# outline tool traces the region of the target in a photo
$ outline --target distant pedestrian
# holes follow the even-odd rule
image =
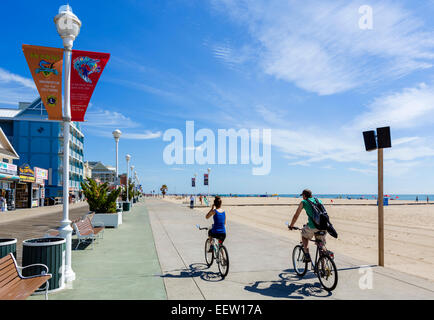
[[[5,207],[6,202],[5,198],[2,196],[0,196],[0,207],[2,212],[6,211],[5,209],[6,205]]]
[[[418,196],[416,196],[416,202],[418,202]]]
[[[429,197],[427,195],[427,203],[429,203]]]
[[[199,197],[199,199],[202,206],[203,203],[203,198],[201,194]]]
[[[191,195],[190,200],[190,208],[193,209],[194,207],[194,203],[195,199],[193,195]]]

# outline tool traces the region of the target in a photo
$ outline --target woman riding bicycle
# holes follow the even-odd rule
[[[214,222],[212,227],[213,228],[209,230],[208,235],[211,242],[213,237],[220,240],[222,244],[226,237],[226,227],[225,229],[226,221],[226,215],[225,211],[221,209],[222,201],[220,197],[216,196],[214,200],[214,205],[213,203],[211,210],[206,214],[206,219],[213,217]],[[209,249],[212,250],[212,248]]]
[[[305,256],[306,262],[311,262],[308,245],[310,240],[315,236],[316,239],[321,240],[325,245],[325,235],[321,236],[314,234],[319,231],[316,227],[312,219],[312,205],[308,202],[310,201],[315,203],[315,199],[312,197],[312,193],[309,189],[305,189],[300,195],[304,198],[300,203],[295,214],[294,215],[291,224],[287,227],[292,230],[302,210],[305,209],[306,213],[308,217],[308,223],[303,226],[302,233],[302,241],[304,249]],[[317,200],[321,203],[319,199]]]

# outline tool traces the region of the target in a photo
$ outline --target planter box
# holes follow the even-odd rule
[[[117,212],[119,213],[95,213],[94,218],[93,216],[92,222],[95,224],[103,223],[105,227],[112,227],[116,228],[120,225],[122,224],[122,212]]]

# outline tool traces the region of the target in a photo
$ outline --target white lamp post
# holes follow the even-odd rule
[[[131,168],[131,171],[132,181],[134,181],[134,177],[133,173],[135,166],[133,165],[129,168]],[[133,193],[133,199],[134,197],[134,192]],[[134,189],[132,190],[134,191]]]
[[[114,130],[112,133],[115,140],[116,148],[116,175],[115,182],[116,190],[118,187],[118,151],[118,147],[119,139],[122,133],[119,129]],[[116,200],[116,207],[118,210],[119,206],[118,197]]]
[[[117,129],[118,130],[113,131],[112,133],[115,140],[116,146],[116,183],[117,185],[118,173],[118,144],[120,137],[122,133],[121,131]]]
[[[135,186],[135,190],[137,193],[139,182],[138,177],[136,171],[135,171],[134,175],[135,173],[135,182],[136,182]]]
[[[127,198],[127,202],[129,202],[129,190],[128,192],[129,188],[129,162],[131,158],[132,157],[128,154],[126,155],[127,167],[127,175],[126,186]]]
[[[69,5],[64,5],[59,8],[59,13],[55,16],[54,21],[56,25],[57,31],[63,41],[65,56],[64,92],[64,114],[63,116],[64,123],[63,171],[63,219],[61,222],[60,235],[66,239],[65,266],[65,281],[68,282],[75,280],[75,274],[71,267],[72,229],[70,225],[69,214],[69,156],[70,152],[69,147],[69,142],[71,115],[70,106],[70,83],[71,57],[73,42],[78,35],[81,27],[81,22],[73,12]]]

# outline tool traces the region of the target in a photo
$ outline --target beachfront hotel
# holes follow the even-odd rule
[[[63,122],[47,121],[48,115],[40,98],[38,98],[30,103],[20,102],[18,108],[0,108],[0,126],[20,157],[19,159],[14,160],[14,164],[18,166],[28,165],[31,168],[38,167],[48,170],[48,178],[45,185],[44,192],[44,198],[60,198],[64,195],[62,194],[63,146]],[[69,182],[70,194],[78,199],[81,189],[80,182],[83,181],[83,174],[84,134],[81,132],[79,123],[75,122],[71,122],[70,133],[70,175]],[[17,202],[17,207],[23,206],[28,207],[24,199],[22,204]],[[32,186],[28,193],[34,193]],[[31,197],[41,197],[37,193]]]

